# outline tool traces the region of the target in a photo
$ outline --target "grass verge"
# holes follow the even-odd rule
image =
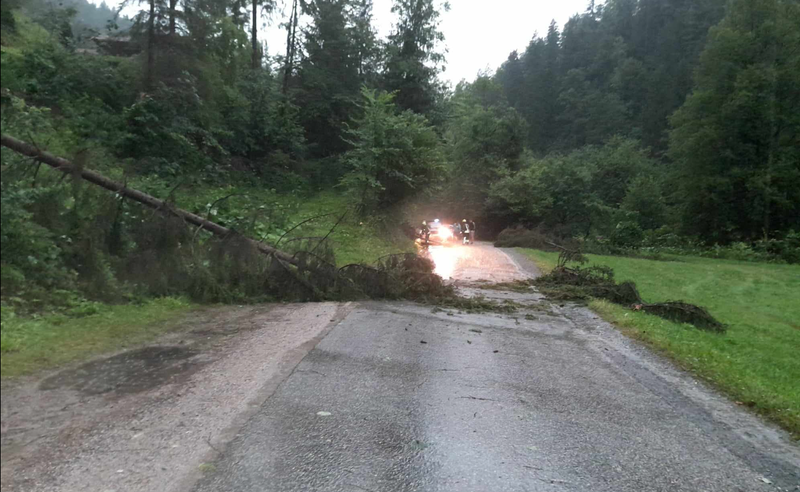
[[[781,265],[685,257],[678,263],[619,257],[587,255],[591,264],[602,264],[613,268],[617,281],[633,280],[647,302],[682,300],[706,307],[710,313],[729,327],[725,334],[709,333],[643,313],[638,313],[604,301],[592,301],[589,306],[606,320],[615,324],[625,334],[644,343],[671,358],[681,366],[718,387],[736,402],[749,407],[785,428],[796,440],[800,438],[800,346],[800,265]],[[553,269],[558,254],[526,249],[520,250],[545,271]]]
[[[2,315],[0,373],[3,379],[30,374],[62,364],[88,358],[94,355],[140,344],[151,340],[179,326],[182,316],[195,306],[180,298],[159,298],[136,305],[98,305],[96,313],[81,317],[70,317],[60,314],[51,314],[33,318],[16,317],[10,309],[3,307]]]

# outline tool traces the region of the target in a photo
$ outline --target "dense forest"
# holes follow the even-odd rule
[[[613,226],[632,220],[646,230],[666,225],[679,234],[696,236],[705,242],[727,242],[776,237],[798,227],[799,207],[800,137],[798,130],[800,99],[799,19],[797,2],[747,1],[645,1],[619,0],[570,19],[561,33],[553,23],[544,38],[535,38],[522,55],[513,53],[492,80],[500,85],[506,101],[529,123],[525,141],[534,159],[519,173],[496,182],[488,194],[498,212],[511,207],[517,219],[573,226],[574,232],[589,233],[604,222]],[[567,190],[562,196],[542,197],[539,187],[549,190],[561,185],[547,180],[570,178],[565,186],[580,187],[579,180],[571,176],[584,176],[583,190]],[[561,197],[571,203],[557,204]]]
[[[523,52],[512,52],[498,70],[449,87],[440,77],[447,58],[439,16],[448,6],[432,0],[393,0],[394,27],[387,39],[379,39],[372,24],[372,0],[292,0],[285,23],[286,46],[265,46],[258,29],[278,10],[275,0],[147,0],[133,19],[120,19],[105,5],[4,0],[2,18],[2,132],[170,201],[178,188],[192,190],[180,205],[255,238],[276,244],[291,224],[283,197],[303,198],[328,189],[347,197],[355,211],[350,220],[384,222],[388,228],[435,215],[474,218],[488,236],[510,227],[534,228],[555,238],[580,240],[589,248],[674,248],[693,252],[731,250],[760,259],[800,262],[800,4],[793,0],[607,0],[533,38]],[[199,274],[226,281],[242,281],[213,267],[213,252],[174,271],[152,258],[151,251],[176,251],[199,236],[156,238],[148,214],[116,196],[82,187],[3,148],[2,161],[2,299],[45,298],[45,292],[77,292],[90,298],[131,297],[143,281],[148,295],[184,289],[194,294],[216,291],[196,279]],[[147,279],[132,271],[145,257],[155,266]],[[254,190],[244,198],[231,187]]]

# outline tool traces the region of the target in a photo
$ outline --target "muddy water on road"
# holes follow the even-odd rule
[[[117,396],[149,390],[162,385],[166,381],[171,381],[173,377],[191,370],[199,368],[210,361],[192,360],[199,352],[180,346],[149,346],[136,350],[128,351],[111,357],[94,360],[74,368],[69,368],[44,379],[38,387],[43,390],[50,390],[62,388],[71,388],[87,395],[96,395],[113,391]]]

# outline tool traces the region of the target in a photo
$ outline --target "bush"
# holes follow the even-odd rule
[[[621,205],[623,209],[636,214],[636,220],[643,230],[652,230],[661,227],[664,223],[667,210],[664,202],[660,185],[658,181],[650,175],[644,174],[636,177],[632,180],[629,186]]]
[[[792,239],[759,241],[752,244],[742,242],[738,242],[727,245],[720,245],[706,246],[691,238],[680,238],[671,242],[672,245],[654,246],[647,245],[639,249],[638,255],[656,255],[665,254],[734,260],[738,261],[784,263],[800,263],[800,248],[793,246]]]
[[[623,248],[630,248],[634,249],[639,247],[644,239],[644,233],[637,222],[625,221],[617,224],[611,235],[611,241],[615,246]]]
[[[52,192],[52,189],[40,188],[31,189],[4,183],[3,191],[0,195],[0,265],[2,265],[2,286],[0,290],[3,296],[26,297],[32,302],[40,301],[53,289],[75,288],[76,273],[68,268],[63,261],[61,248],[57,244],[53,232],[34,221],[34,214],[27,209],[33,202]]]
[[[757,241],[753,246],[753,249],[760,253],[765,253],[769,255],[777,257],[788,263],[800,263],[800,232],[790,231],[781,239],[770,239]]]
[[[172,86],[160,85],[154,92],[143,97],[124,112],[128,132],[122,141],[121,150],[123,154],[139,160],[146,165],[139,171],[146,172],[154,172],[164,175],[175,175],[181,172],[204,171],[214,166],[213,157],[221,157],[227,154],[217,141],[208,123],[203,104],[198,94],[196,78],[186,73]]]
[[[660,172],[656,162],[635,141],[616,138],[601,147],[587,146],[562,155],[553,153],[541,158],[525,155],[519,172],[507,172],[492,183],[485,206],[493,215],[524,224],[544,224],[548,230],[565,230],[564,236],[585,236],[596,233],[611,236],[619,222],[638,222],[642,229],[656,227],[661,223],[665,211],[657,178]],[[627,237],[622,241],[628,245],[635,237]]]
[[[645,231],[642,243],[642,247],[653,248],[665,247],[670,248],[676,248],[690,246],[694,244],[693,239],[677,234],[670,226],[663,226],[656,229]]]

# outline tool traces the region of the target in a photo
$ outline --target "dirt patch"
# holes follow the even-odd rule
[[[45,379],[39,385],[40,390],[50,390],[62,388],[69,388],[86,395],[104,394],[112,391],[119,396],[136,393],[154,388],[167,382],[180,375],[187,375],[210,361],[197,358],[198,352],[184,347],[176,346],[149,346],[102,359],[91,361],[74,368],[67,369]]]

